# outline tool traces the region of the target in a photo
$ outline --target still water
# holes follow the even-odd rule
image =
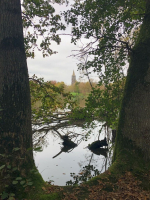
[[[62,144],[62,140],[58,135],[51,132],[47,135],[47,139],[48,145],[44,147],[42,152],[38,152],[34,153],[35,162],[38,169],[42,176],[45,181],[52,181],[51,184],[62,186],[66,185],[66,182],[71,181],[74,183],[80,183],[84,180],[92,177],[107,170],[111,163],[111,159],[112,151],[107,151],[107,157],[100,155],[93,154],[87,147],[87,145],[97,140],[98,140],[99,131],[101,127],[101,123],[95,122],[97,124],[92,128],[84,129],[80,127],[74,126],[69,128],[57,130],[63,135],[67,133],[72,133],[68,136],[74,138],[71,140],[78,144],[78,146],[68,152],[63,152],[55,158],[52,158],[61,151]],[[103,129],[101,133],[99,139],[102,140],[106,136],[108,143],[109,143],[108,148],[111,149],[110,139],[111,137],[111,130],[107,130]],[[85,136],[88,131],[92,131],[87,141],[83,141],[81,137]],[[73,137],[73,134],[76,134],[76,137]],[[71,176],[73,174],[74,178]],[[76,181],[80,179],[79,182]]]

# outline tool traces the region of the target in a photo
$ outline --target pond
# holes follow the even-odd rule
[[[63,135],[67,133],[69,134],[69,138],[74,138],[71,140],[78,144],[78,146],[68,152],[63,152],[54,158],[53,157],[61,151],[62,143],[62,139],[55,132],[49,131],[47,138],[48,145],[44,148],[42,152],[38,152],[34,153],[35,162],[38,169],[42,176],[45,181],[51,182],[51,184],[62,186],[68,185],[72,185],[78,183],[78,184],[91,178],[107,170],[111,163],[112,152],[111,143],[111,129],[104,130],[104,128],[100,134],[99,140],[103,140],[105,136],[107,138],[108,146],[109,151],[108,152],[105,146],[100,153],[99,152],[93,153],[86,147],[90,144],[98,139],[99,131],[101,129],[102,123],[94,121],[94,127],[89,128],[85,128],[74,126],[68,128],[58,129],[59,132]],[[88,132],[91,132],[88,138],[86,142],[85,137]],[[101,154],[103,155],[95,155],[97,154]]]

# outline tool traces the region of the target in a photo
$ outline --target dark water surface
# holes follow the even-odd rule
[[[111,157],[112,153],[109,151],[106,158],[102,155],[97,155],[92,153],[87,147],[87,145],[97,140],[98,140],[98,136],[101,125],[100,123],[97,123],[97,127],[91,130],[90,140],[89,138],[88,141],[83,141],[75,148],[70,152],[62,152],[57,158],[51,158],[61,151],[62,141],[59,136],[53,134],[50,131],[48,137],[47,135],[48,146],[44,148],[42,152],[36,152],[34,155],[36,165],[44,180],[47,181],[53,180],[52,184],[62,186],[66,185],[66,182],[71,180],[73,182],[80,180],[79,184],[83,178],[83,180],[87,179],[107,170],[111,163]],[[75,133],[85,135],[90,129],[83,129],[80,127],[73,127],[68,129],[59,130],[62,135],[66,134],[66,132],[71,131]],[[107,133],[104,129],[100,136],[100,140],[104,139],[106,135],[108,141],[111,136],[111,129]],[[72,139],[75,143],[79,143],[81,136],[79,135],[76,139]],[[74,179],[70,176],[73,172]],[[111,145],[107,146],[110,148]]]

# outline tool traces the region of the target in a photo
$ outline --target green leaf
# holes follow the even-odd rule
[[[4,192],[1,197],[2,200],[3,200],[8,197],[8,193],[6,193]]]
[[[16,180],[22,180],[22,177],[17,177]]]
[[[12,171],[16,171],[17,169],[17,167],[12,168]]]
[[[25,184],[25,181],[21,181],[20,184],[23,185]]]
[[[11,165],[7,165],[7,168],[10,169],[11,169]]]
[[[33,186],[33,182],[28,182],[27,185],[31,186],[32,184]]]
[[[14,150],[12,151],[17,151],[21,149],[17,147],[12,149]]]
[[[24,185],[23,186],[23,187],[27,187],[27,184],[26,184]]]
[[[2,165],[1,167],[0,165],[0,170],[2,170],[5,166],[6,165]]]
[[[19,182],[15,180],[15,181],[12,182],[13,185],[17,184]]]
[[[31,147],[26,150],[28,151],[33,150],[33,148]]]
[[[42,150],[43,152],[42,147],[39,147],[32,149],[37,152],[42,152]]]

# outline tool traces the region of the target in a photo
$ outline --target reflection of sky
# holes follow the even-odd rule
[[[58,140],[54,140],[54,137],[51,133],[48,137],[48,141],[49,145],[48,146],[44,148],[43,152],[37,152],[34,157],[35,157],[35,162],[38,169],[42,176],[45,181],[52,180],[54,180],[54,184],[57,185],[65,185],[66,181],[72,180],[71,176],[70,178],[70,173],[74,173],[79,174],[77,173],[81,172],[83,167],[89,164],[91,158],[92,152],[86,148],[85,148],[88,144],[93,142],[93,141],[97,140],[98,137],[94,137],[97,135],[99,128],[96,128],[91,132],[95,134],[94,135],[90,140],[81,142],[75,149],[69,153],[64,152],[57,157],[53,159],[52,157],[56,155],[60,151],[60,147],[61,139],[58,138]],[[94,165],[100,172],[104,162],[104,158],[103,156],[99,156],[94,154],[92,158],[91,164]],[[80,128],[74,130],[79,132],[77,133],[81,133],[82,129]],[[102,133],[100,139],[104,139],[104,132]],[[104,171],[105,167],[104,169],[101,171]]]

